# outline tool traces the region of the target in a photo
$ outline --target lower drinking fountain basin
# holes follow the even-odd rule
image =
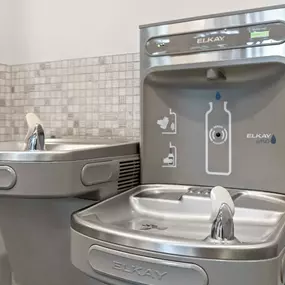
[[[138,187],[74,214],[72,218],[72,229],[95,239],[120,245],[163,253],[207,258],[230,259],[264,259],[276,257],[284,247],[285,221],[285,196],[277,194],[271,194],[263,192],[233,189],[228,190],[235,204],[234,226],[236,242],[222,242],[209,239],[212,223],[210,219],[211,211],[211,203],[210,194],[211,188],[170,185],[147,185]]]

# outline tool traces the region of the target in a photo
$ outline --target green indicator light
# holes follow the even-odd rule
[[[251,39],[258,38],[270,37],[269,36],[269,31],[254,31],[256,32],[251,32],[250,35]]]
[[[165,46],[165,44],[163,43],[157,43],[157,47],[160,48]]]

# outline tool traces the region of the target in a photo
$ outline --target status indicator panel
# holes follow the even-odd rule
[[[271,31],[266,31],[267,30],[263,31],[255,31],[250,33],[250,37],[251,39],[262,38],[269,38],[270,32]]]
[[[188,33],[176,35],[157,37],[150,39],[146,44],[146,49],[149,55],[154,56],[159,56],[175,54],[185,54],[218,50],[227,49],[244,48],[256,46],[273,45],[280,44],[285,41],[285,24],[282,22],[273,22],[275,23],[262,24],[251,26],[247,26],[232,28],[228,28],[217,30],[206,31],[195,33]]]

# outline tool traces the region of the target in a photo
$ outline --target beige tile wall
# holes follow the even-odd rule
[[[6,65],[0,64],[0,141],[4,141],[12,139],[11,138],[11,91],[11,67]]]
[[[34,112],[40,117],[43,123],[47,137],[54,136],[58,137],[111,138],[123,138],[139,140],[139,128],[140,113],[139,96],[139,53],[117,55],[39,63],[11,66],[12,67],[3,66],[1,74],[1,92],[0,107],[5,115],[0,120],[0,132],[2,139],[23,140],[27,130],[24,119],[26,112]]]

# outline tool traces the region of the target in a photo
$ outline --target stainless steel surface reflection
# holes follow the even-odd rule
[[[114,152],[118,151],[123,154],[131,149],[137,149],[138,145],[128,143],[124,140],[104,140],[100,139],[92,140],[52,139],[45,139],[45,150],[39,150],[31,152],[29,151],[25,151],[26,145],[24,142],[18,142],[14,141],[10,142],[0,142],[0,160],[3,161],[60,161],[75,160],[88,159],[91,157],[110,156]]]
[[[225,243],[208,239],[212,224],[210,220],[211,208],[211,202],[208,188],[202,188],[172,185],[148,185],[138,187],[94,206],[74,214],[72,218],[72,228],[85,235],[100,240],[121,245],[164,253],[205,258],[230,259],[244,260],[248,259],[255,260],[276,257],[284,246],[285,238],[285,199],[283,195],[265,193],[261,192],[235,189],[229,190],[235,205],[236,210],[234,218],[235,230],[235,236],[239,242],[235,243]]]

